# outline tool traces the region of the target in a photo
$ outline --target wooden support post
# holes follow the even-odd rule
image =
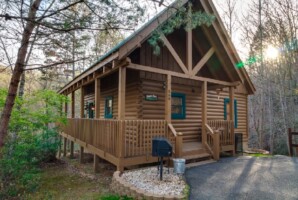
[[[188,30],[187,33],[187,48],[186,46],[187,50],[187,66],[189,73],[191,73],[193,65],[192,58],[193,60],[192,55],[192,30]]]
[[[65,111],[65,116],[68,117],[68,104],[69,103],[65,102],[64,113]]]
[[[192,31],[191,26],[192,6],[190,2],[188,5],[188,12],[189,22],[188,26],[189,30],[187,30],[186,43],[186,48],[187,62],[186,62],[189,73],[193,72],[192,71],[193,64],[192,60],[193,58],[192,53],[193,55],[192,42]]]
[[[71,118],[75,118],[75,93],[74,90],[71,94]]]
[[[219,160],[220,156],[220,132],[217,130],[216,129],[214,136],[213,140],[214,138],[214,160]]]
[[[59,135],[59,143],[58,154],[58,158],[61,158],[62,149],[61,144],[62,146],[62,137],[63,136]]]
[[[100,118],[100,92],[101,94],[100,87],[100,79],[98,78],[96,79],[95,80],[95,118]]]
[[[70,157],[71,159],[74,158],[74,142],[72,141],[70,141]]]
[[[177,134],[175,146],[175,150],[176,158],[181,158],[183,155],[183,149],[182,151],[183,143],[183,134],[180,132],[177,133]]]
[[[94,163],[93,164],[94,172],[97,173],[99,172],[99,160],[100,160],[98,155],[94,154]]]
[[[126,85],[126,67],[124,66],[119,68],[119,78],[118,95],[118,119],[121,120],[125,119],[125,103]]]
[[[234,87],[229,87],[229,100],[230,100],[229,104],[230,104],[229,108],[230,120],[233,120],[233,124],[231,128],[231,135],[233,138],[232,137],[233,145],[234,146],[235,146],[235,142],[234,129],[235,120],[234,111],[235,107],[234,109]],[[235,155],[235,150],[234,148],[232,152],[233,156]]]
[[[80,155],[79,159],[81,164],[85,163],[84,162],[84,147],[81,146],[80,149]]]
[[[167,75],[166,87],[165,94],[165,120],[169,123],[171,123],[171,95],[172,91],[171,86],[171,75]]]
[[[119,124],[119,133],[120,137],[119,142],[119,146],[118,144],[119,150],[118,154],[119,156],[119,164],[117,166],[117,171],[121,171],[120,172],[124,171],[124,167],[123,162],[125,155],[125,128],[126,130],[125,124],[126,126],[125,121],[120,121]]]
[[[67,138],[64,138],[63,147],[63,156],[66,157],[67,153]]]
[[[84,88],[82,85],[81,90],[81,103],[80,101],[81,105],[80,106],[81,110],[79,111],[81,111],[80,116],[82,118],[84,118],[84,103],[85,105],[84,100]]]
[[[202,142],[204,145],[207,141],[207,138],[205,125],[207,122],[207,83],[205,80],[202,85],[201,93],[202,97],[202,102],[201,100],[202,104]]]
[[[289,150],[289,155],[292,156],[293,156],[293,149],[292,144],[293,146],[292,135],[292,130],[290,127],[288,130],[288,136]]]

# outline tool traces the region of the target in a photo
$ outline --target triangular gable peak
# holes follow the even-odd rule
[[[211,0],[200,0],[192,1],[194,10],[201,10],[215,15],[216,19],[210,27],[202,26],[188,32],[183,29],[175,30],[172,34],[162,37],[164,45],[161,49],[160,55],[157,56],[153,54],[153,50],[147,41],[154,30],[172,16],[178,6],[186,6],[187,0],[174,2],[168,9],[166,9],[137,31],[110,51],[101,59],[59,91],[61,94],[68,88],[82,80],[84,84],[84,79],[88,80],[89,76],[99,70],[104,71],[104,67],[108,64],[113,67],[115,60],[124,60],[129,57],[132,63],[141,66],[146,66],[147,72],[152,70],[148,68],[159,68],[164,73],[171,71],[175,74],[187,78],[191,77],[197,80],[218,80],[217,83],[235,83],[239,82],[243,83],[249,94],[254,93],[255,89],[244,68],[236,69],[235,65],[241,61],[234,47],[227,34],[227,33]]]
[[[154,67],[173,71],[191,76],[203,77],[222,81],[235,82],[239,81],[243,83],[250,94],[255,90],[245,70],[235,68],[236,64],[240,62],[240,59],[223,26],[212,2],[210,1],[203,0],[201,1],[193,1],[194,6],[193,7],[196,11],[200,10],[215,15],[216,19],[210,27],[204,26],[199,27],[189,32],[182,29],[174,31],[172,34],[162,37],[164,45],[161,49],[160,55],[157,56],[152,53],[153,52],[152,47],[148,44],[147,40],[153,30],[152,29],[149,35],[146,31],[140,33],[143,38],[136,37],[126,45],[125,45],[119,49],[119,57],[123,58],[127,56],[132,58],[132,62],[145,66]],[[134,48],[134,52],[130,53],[133,50]]]

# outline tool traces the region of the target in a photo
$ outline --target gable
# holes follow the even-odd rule
[[[213,78],[220,80],[225,80],[232,83],[240,81],[244,84],[249,94],[253,94],[255,89],[245,69],[236,69],[235,65],[241,61],[235,49],[228,36],[211,0],[198,0],[192,1],[194,9],[201,10],[213,14],[216,18],[211,27],[202,26],[192,32],[193,40],[185,40],[184,38],[189,36],[189,32],[178,30],[163,39],[165,45],[161,50],[161,56],[156,56],[152,53],[152,49],[147,41],[153,31],[175,13],[177,7],[185,5],[189,1],[185,0],[181,0],[175,2],[170,6],[155,17],[137,31],[108,52],[89,68],[69,83],[58,92],[61,92],[89,76],[97,70],[110,63],[114,60],[122,60],[129,56],[135,63],[141,63],[147,66],[165,69],[169,66],[171,71],[177,72],[185,76],[191,76]],[[186,52],[190,47],[192,50],[192,56],[189,56]]]

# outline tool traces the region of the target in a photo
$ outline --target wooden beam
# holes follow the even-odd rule
[[[171,123],[171,112],[172,114],[171,107],[171,97],[172,89],[171,84],[172,80],[171,75],[168,74],[167,77],[165,93],[165,120],[169,123]]]
[[[63,146],[63,157],[66,157],[67,153],[67,139],[68,138],[64,137]]]
[[[208,1],[209,5],[210,5],[211,9],[209,9],[206,1],[204,0],[200,0],[201,3],[205,11],[206,12],[210,14],[215,14],[216,18],[217,19],[212,22],[212,26],[215,30],[226,52],[232,63],[233,68],[234,68],[238,61],[239,63],[241,61],[234,46],[230,40],[226,32],[225,34],[224,32],[225,30],[226,31],[222,23],[218,14],[215,8],[210,1]],[[238,70],[236,68],[235,70],[239,77],[242,83],[244,80],[242,76]],[[233,51],[233,55],[231,54],[231,50]],[[224,34],[225,36],[225,38],[223,38],[223,35]],[[223,33],[222,35],[222,32],[220,31],[223,31]],[[227,45],[228,42],[228,47]]]
[[[207,83],[205,80],[202,85],[201,92],[202,97],[201,95],[202,101],[201,99],[202,105],[201,104],[202,109],[202,142],[204,145],[207,141],[207,138],[205,125],[207,122]]]
[[[126,67],[120,67],[119,70],[119,78],[118,95],[118,119],[121,120],[125,119],[125,102],[126,84]]]
[[[75,93],[74,90],[71,94],[71,118],[75,118]]]
[[[100,79],[98,78],[96,79],[95,80],[95,118],[100,118],[100,92],[101,94],[100,87]]]
[[[82,73],[67,84],[61,89],[57,92],[60,93],[61,93],[69,88],[83,79],[108,63],[118,58],[118,52],[116,52],[100,62],[92,66],[87,70]]]
[[[182,70],[185,74],[189,74],[188,70],[179,56],[173,47],[168,40],[164,35],[161,35],[161,38],[163,42],[170,52]]]
[[[157,15],[156,19],[151,22],[146,26],[140,30],[141,31],[135,33],[134,37],[133,37],[124,45],[120,47],[119,52],[119,59],[125,58],[130,53],[136,48],[144,41],[149,38],[153,31],[154,30],[162,24],[170,17],[175,13],[176,13],[178,9],[188,2],[188,0],[178,0],[180,1],[176,1],[172,4],[158,16]]]
[[[70,141],[70,157],[71,159],[74,158],[74,142],[72,141]]]
[[[177,77],[194,80],[200,81],[204,81],[216,84],[227,86],[237,86],[239,82],[230,82],[222,81],[204,77],[193,76],[177,72],[161,69],[155,68],[148,66],[140,65],[132,63],[128,65],[127,68],[132,69],[144,71],[156,73],[168,75],[168,74],[172,76]]]
[[[69,103],[65,102],[64,107],[64,111],[66,116],[68,116],[68,104]],[[67,95],[66,96],[67,98]]]
[[[80,149],[80,155],[79,160],[82,165],[84,162],[84,147],[81,146]]]
[[[99,172],[99,163],[100,157],[98,155],[94,154],[94,158],[93,163],[94,161],[93,166],[94,172],[97,173]]]
[[[234,104],[234,87],[229,87],[229,100],[230,100],[229,104],[230,104],[229,108],[230,120],[233,120],[234,123],[233,124],[231,127],[231,133],[232,131],[231,135],[234,136],[234,126],[235,122],[234,109],[235,111]],[[235,153],[235,149],[232,151],[234,156]],[[232,140],[233,142],[233,146],[234,144],[234,140]]]
[[[81,87],[81,96],[80,109],[81,107],[80,112],[80,117],[83,118],[84,118],[84,87]]]
[[[190,31],[187,31],[187,43],[186,47],[187,51],[187,67],[189,72],[193,71],[192,70],[192,66],[193,64],[192,59],[193,55],[192,57],[193,52],[192,43],[192,30],[188,30]]]
[[[214,53],[215,51],[213,47],[211,47],[208,51],[203,57],[196,65],[192,71],[192,75],[196,76],[196,75],[199,71],[207,62]]]

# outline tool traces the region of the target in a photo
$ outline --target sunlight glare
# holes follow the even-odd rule
[[[279,53],[278,49],[276,47],[269,45],[271,46],[268,46],[265,52],[265,58],[270,59],[276,59],[278,57]]]

